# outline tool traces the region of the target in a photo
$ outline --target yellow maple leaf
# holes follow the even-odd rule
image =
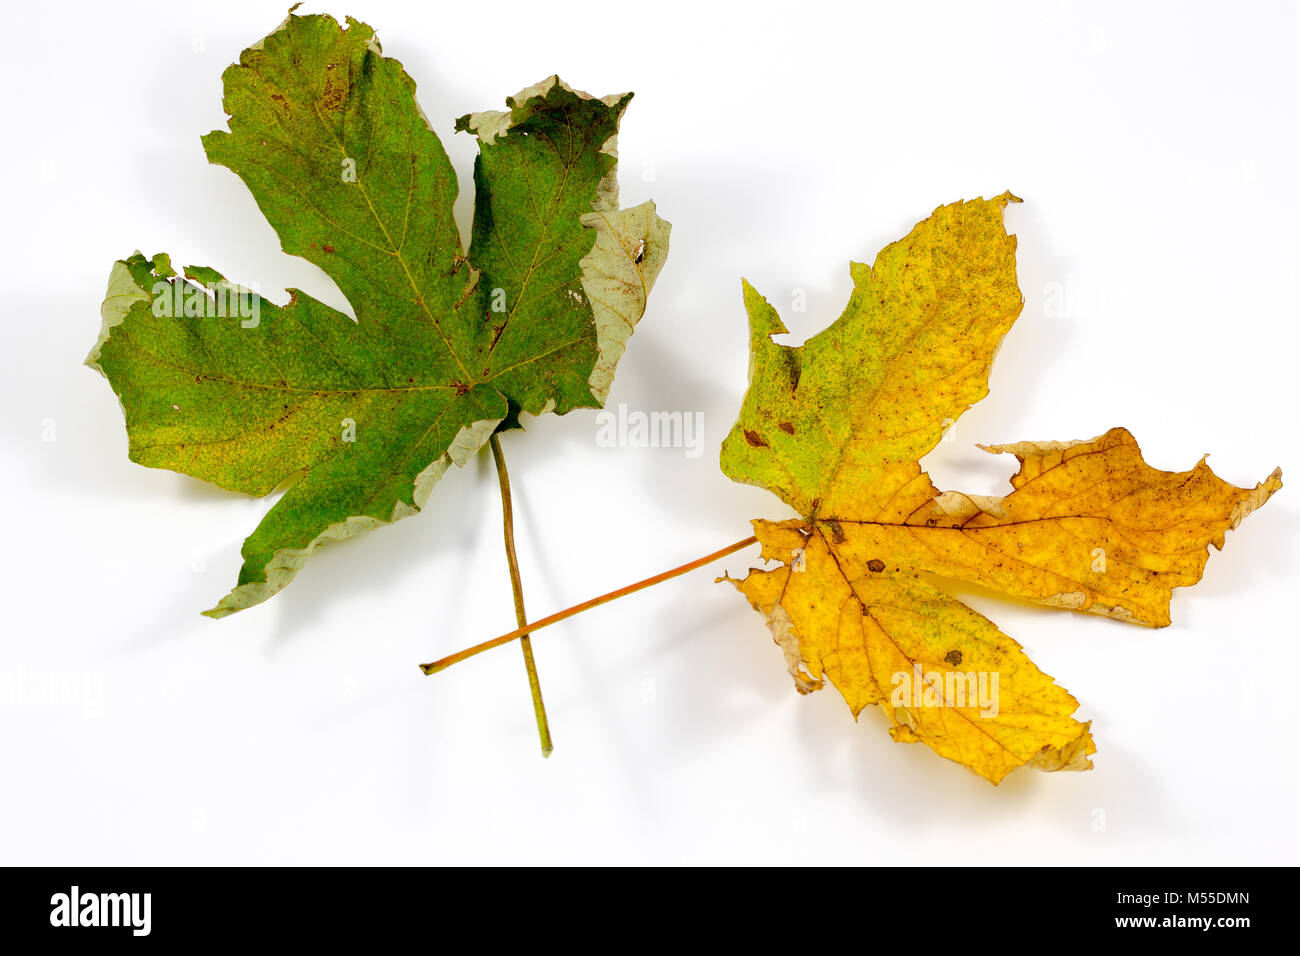
[[[874,265],[851,264],[854,290],[843,316],[801,347],[778,346],[771,337],[787,331],[775,311],[747,282],[744,287],[751,328],[750,383],[739,420],[723,444],[721,466],[730,478],[768,488],[797,510],[798,520],[753,522],[764,558],[782,565],[733,582],[764,616],[799,691],[809,693],[830,679],[856,716],[871,703],[883,707],[898,742],[921,742],[997,784],[1012,769],[1086,770],[1095,749],[1087,724],[1074,719],[1077,701],[1031,662],[1018,644],[985,618],[922,577],[934,575],[971,582],[1015,597],[1156,627],[1168,625],[1171,589],[1198,582],[1212,545],[1282,486],[1280,469],[1251,490],[1219,480],[1202,460],[1188,473],[1163,472],[1146,465],[1131,434],[1118,427],[1091,441],[980,446],[1017,455],[1021,463],[1011,493],[1000,499],[937,491],[918,463],[967,407],[985,396],[993,356],[1024,304],[1015,278],[1015,240],[1002,225],[1007,195],[942,206],[904,238],[881,251]]]

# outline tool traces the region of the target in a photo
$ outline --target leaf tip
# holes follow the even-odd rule
[[[751,338],[756,341],[761,338],[770,338],[775,335],[788,333],[787,329],[776,310],[765,297],[754,288],[746,279],[742,278],[742,292],[751,330]]]

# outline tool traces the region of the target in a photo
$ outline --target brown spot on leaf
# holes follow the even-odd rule
[[[840,525],[837,521],[831,520],[826,523],[831,528],[833,542],[836,544],[841,544],[847,539]]]
[[[795,427],[791,422],[786,421],[779,423],[778,428],[787,434],[791,435],[795,435]]]
[[[322,246],[324,252],[329,253],[335,253],[335,248],[331,245],[327,243]]]
[[[748,444],[754,447],[759,448],[769,447],[769,443],[756,432],[747,428],[744,432],[745,438]]]
[[[452,386],[456,391],[458,397],[466,394],[470,389],[469,385],[459,381],[453,381]]]
[[[340,110],[347,95],[348,80],[345,72],[334,70],[334,64],[327,64],[327,75],[325,87],[317,102],[319,109],[323,111],[331,112]]]
[[[950,651],[945,655],[944,660],[947,663],[953,666],[957,666],[962,663],[963,657],[961,651],[955,649]]]
[[[866,565],[869,570],[875,573],[879,573],[885,571],[885,563],[880,559],[876,558],[868,561]]]

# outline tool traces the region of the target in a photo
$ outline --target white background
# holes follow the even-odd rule
[[[1288,487],[1213,553],[1201,585],[1175,593],[1172,626],[1159,632],[960,591],[1079,699],[1100,748],[1089,774],[1013,773],[998,789],[922,747],[893,745],[877,709],[855,724],[835,690],[798,698],[760,617],[714,575],[747,568],[752,551],[542,632],[535,645],[558,749],[541,760],[519,650],[508,646],[427,679],[415,665],[514,627],[495,482],[487,454],[442,480],[424,514],[322,553],[273,601],[219,622],[198,616],[234,584],[241,542],[269,505],[128,462],[120,410],[106,381],[80,364],[99,331],[98,308],[111,262],[137,248],[216,268],[269,294],[292,285],[341,305],[338,290],[308,263],[285,256],[240,180],[206,161],[198,137],[222,124],[220,72],[283,18],[284,3],[26,4],[7,10],[0,92],[4,197],[0,476],[3,483],[4,648],[0,663],[0,863],[588,862],[1093,863],[1295,862],[1297,848],[1296,491]],[[1013,190],[1026,201],[1008,209],[1027,306],[996,362],[989,395],[926,462],[940,487],[1001,494],[1015,460],[981,454],[974,442],[1085,438],[1124,424],[1157,467],[1183,471],[1207,451],[1218,474],[1243,486],[1296,463],[1299,15],[1296,4],[1003,4],[400,4],[358,0],[325,9],[366,19],[419,83],[419,98],[464,183],[457,214],[469,224],[474,142],[451,123],[553,72],[595,94],[635,89],[620,141],[624,204],[653,197],[673,226],[671,257],[614,383],[610,406],[705,413],[705,451],[597,448],[595,412],[550,416],[503,440],[516,482],[520,559],[534,618],[714,550],[749,533],[749,518],[788,516],[778,499],[720,474],[716,449],[739,411],[748,355],[740,275],[771,297],[799,342],[837,316],[849,292],[848,259],[866,260],[941,203]]]

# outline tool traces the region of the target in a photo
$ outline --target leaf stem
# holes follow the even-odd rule
[[[483,652],[508,643],[516,639],[527,641],[529,635],[540,629],[585,611],[707,565],[757,542],[756,537],[751,536],[705,556],[622,588],[588,600],[529,624],[525,622],[516,630],[465,649],[436,661],[420,665],[425,675],[432,675],[446,668]]]
[[[503,510],[504,542],[512,587],[517,622],[521,629],[519,636],[530,688],[543,757],[549,757],[553,750],[553,744],[530,639],[527,631],[522,630],[527,624],[521,581],[514,540],[512,497],[508,473],[498,435],[494,433],[489,440],[498,476]]]

